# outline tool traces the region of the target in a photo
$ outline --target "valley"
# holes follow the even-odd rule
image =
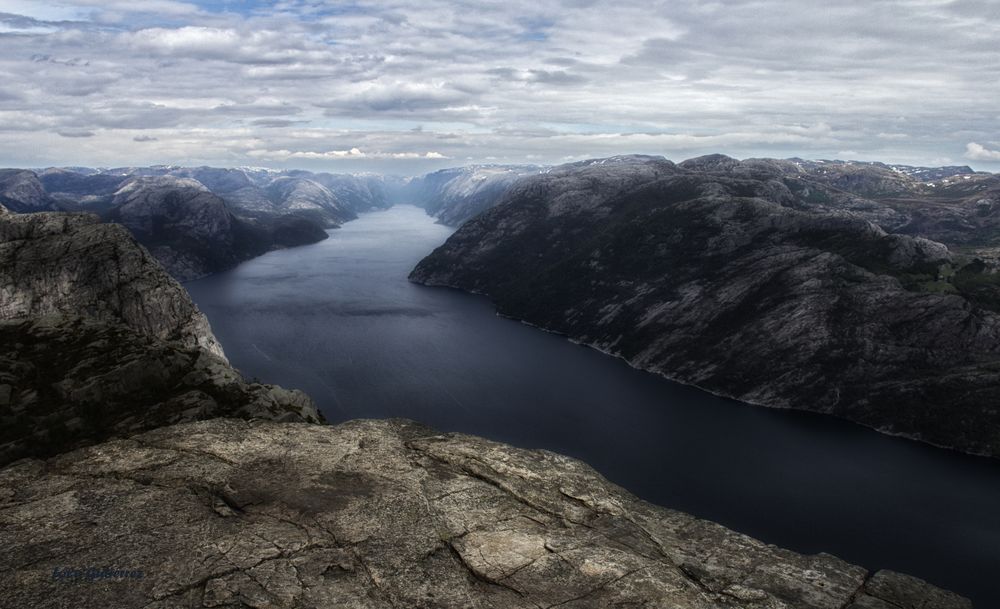
[[[991,580],[980,578],[980,565],[999,563],[1000,466],[993,460],[971,457],[883,435],[831,417],[748,406],[661,379],[555,335],[495,315],[493,305],[483,297],[414,285],[405,279],[413,264],[452,233],[415,207],[402,205],[360,216],[317,244],[267,254],[224,273],[185,285],[207,316],[233,364],[247,375],[309,393],[331,423],[369,417],[414,419],[441,430],[469,433],[527,448],[541,448],[577,457],[642,498],[724,524],[767,541],[805,552],[828,552],[860,564],[909,572],[963,593],[987,607],[1000,593]]]

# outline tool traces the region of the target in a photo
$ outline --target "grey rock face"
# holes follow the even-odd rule
[[[0,593],[11,606],[174,609],[179,607],[532,608],[558,606],[601,609],[622,606],[682,609],[787,609],[900,608],[969,609],[969,601],[912,578],[884,571],[873,574],[826,554],[806,556],[767,545],[714,524],[640,501],[579,462],[550,452],[522,450],[469,436],[442,434],[406,421],[355,421],[335,427],[219,419],[170,427],[80,450],[43,462],[25,459],[0,471],[0,526],[4,532],[5,551],[0,557]],[[94,583],[67,584],[65,566],[133,572]],[[914,599],[933,599],[933,605],[914,604]]]
[[[233,266],[241,259],[235,227],[236,221],[221,199],[196,180],[169,176],[131,178],[115,193],[107,219],[126,226],[175,277],[182,280],[194,279]]]
[[[634,366],[751,403],[832,413],[883,431],[979,454],[1000,456],[1000,275],[986,264],[954,255],[941,242],[890,233],[855,211],[838,207],[835,196],[816,206],[787,176],[802,170],[788,162],[738,162],[726,157],[708,157],[677,166],[662,160],[631,159],[566,166],[516,184],[499,205],[469,221],[412,272],[411,279],[430,285],[446,285],[489,295],[502,314],[525,320],[627,360]],[[807,183],[824,194],[836,194],[815,181]]]
[[[328,237],[320,224],[299,216],[278,214],[264,215],[260,217],[241,217],[234,214],[225,201],[197,180],[169,175],[129,178],[108,203],[104,216],[106,220],[125,225],[171,274],[179,280],[195,279],[236,266],[240,262],[274,249],[317,242]],[[237,182],[228,171],[215,180]],[[205,169],[192,172],[205,178]]]
[[[0,358],[0,464],[29,455],[45,455],[162,425],[222,415],[297,421],[322,420],[311,400],[302,393],[245,381],[228,363],[203,314],[195,307],[182,287],[169,276],[121,225],[101,224],[90,214],[40,213],[16,216],[0,207],[0,343],[5,346]]]
[[[190,300],[187,294],[134,239],[124,227],[111,224],[100,224],[96,216],[89,214],[39,213],[26,215],[7,214],[0,216],[0,319],[16,319],[53,315],[85,316],[109,323],[121,323],[146,336],[206,350],[223,359],[224,354],[205,317]]]
[[[16,212],[29,212],[51,210],[55,209],[54,202],[47,192],[35,173],[27,170],[5,169],[0,171],[0,204]]]
[[[123,325],[70,316],[51,316],[0,322],[0,342],[6,346],[0,358],[0,463],[6,463],[26,456],[49,455],[117,436],[122,436],[168,424],[220,416],[315,422],[322,420],[311,400],[300,392],[245,381],[225,360],[201,348],[164,341],[139,333]]]

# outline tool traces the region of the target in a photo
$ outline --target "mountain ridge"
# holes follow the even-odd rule
[[[878,225],[881,208],[854,209],[853,196],[830,190],[830,198],[818,204],[796,189],[803,184],[779,161],[741,162],[718,155],[675,164],[657,159],[567,165],[517,183],[498,205],[469,221],[414,269],[410,280],[489,295],[501,314],[526,321],[623,358],[636,366],[746,402],[835,414],[887,432],[979,454],[1000,456],[1000,419],[990,405],[1000,398],[1000,316],[997,309],[998,271],[983,260],[951,252],[946,245],[918,236],[892,233]]]

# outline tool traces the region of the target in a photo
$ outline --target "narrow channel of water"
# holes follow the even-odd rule
[[[399,206],[367,215],[336,230],[322,243],[266,254],[231,271],[185,285],[207,316],[233,364],[248,376],[309,392],[332,423],[353,418],[407,417],[446,431],[468,432],[528,448],[544,448],[578,457],[642,498],[718,522],[771,543],[804,552],[827,552],[870,568],[888,568],[913,574],[973,598],[979,609],[1000,608],[1000,604],[1000,464],[890,437],[828,417],[747,406],[633,370],[622,362],[516,322],[497,317],[488,300],[451,290],[412,285],[405,279],[413,266],[451,233],[413,206]]]

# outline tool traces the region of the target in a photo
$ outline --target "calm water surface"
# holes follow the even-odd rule
[[[889,437],[822,416],[752,407],[709,395],[633,369],[622,362],[516,322],[497,317],[488,300],[451,290],[412,285],[405,278],[415,264],[451,234],[415,207],[401,206],[361,216],[318,244],[267,254],[226,273],[185,285],[207,316],[233,364],[249,376],[309,392],[331,422],[363,417],[407,417],[443,430],[468,432],[528,448],[546,448],[583,459],[612,480],[648,500],[713,520],[772,543],[809,553],[825,551],[870,568],[888,568],[910,573],[972,597],[980,609],[1000,608],[1000,464]]]

